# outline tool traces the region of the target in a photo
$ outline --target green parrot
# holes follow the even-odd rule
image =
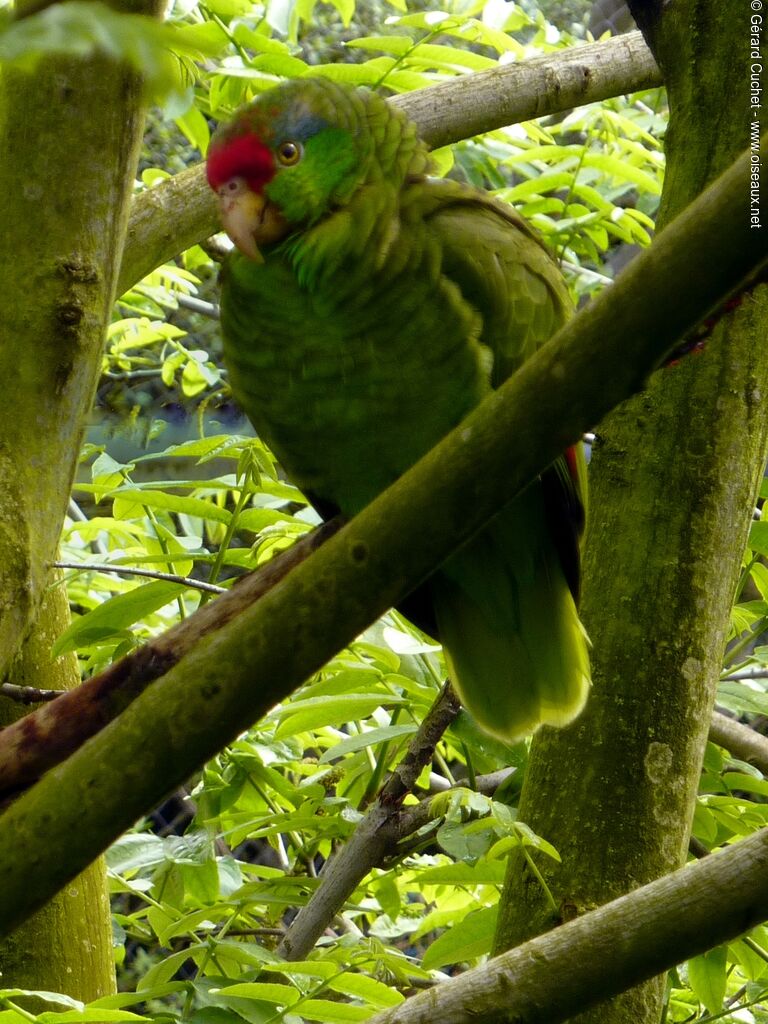
[[[208,183],[218,196],[223,226],[236,245],[222,274],[221,311],[225,361],[235,397],[289,475],[325,518],[338,512],[352,517],[423,455],[557,330],[572,310],[567,290],[554,259],[519,215],[484,192],[450,180],[429,177],[430,157],[412,122],[380,96],[320,77],[305,77],[267,90],[213,135],[207,159]],[[585,462],[580,446],[567,452],[430,577],[402,608],[443,643],[452,679],[465,705],[484,729],[509,740],[545,724],[564,725],[582,710],[589,688],[588,642],[576,608],[585,496]]]

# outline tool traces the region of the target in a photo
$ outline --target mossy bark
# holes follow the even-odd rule
[[[72,881],[55,897],[0,943],[0,974],[4,986],[60,992],[87,1002],[111,992],[115,986],[110,908],[103,861],[98,859]],[[50,654],[52,643],[69,622],[69,610],[64,587],[58,586],[46,591],[36,625],[24,646],[12,677],[13,682],[26,686],[68,689],[79,684],[79,669],[73,653],[52,661]],[[0,704],[0,726],[17,717],[17,706],[4,699]],[[62,839],[54,835],[49,838],[50,850],[55,850]],[[31,1002],[26,1008],[39,1010],[47,1007]]]
[[[135,76],[106,59],[83,63],[59,60],[42,61],[34,73],[5,69],[0,80],[0,133],[4,141],[0,170],[0,193],[4,198],[3,230],[0,240],[0,370],[7,406],[0,429],[0,674],[4,676],[33,624],[57,548],[78,454],[83,419],[91,404],[99,369],[105,327],[110,313],[140,135],[140,84]]]
[[[591,468],[591,511],[586,548],[583,618],[593,641],[594,690],[585,713],[570,729],[544,730],[535,737],[520,806],[520,818],[557,847],[563,863],[539,862],[555,907],[518,857],[510,861],[497,940],[498,949],[507,948],[678,867],[685,858],[700,769],[720,667],[729,612],[768,442],[768,364],[764,357],[768,295],[763,285],[745,296],[742,305],[718,324],[702,352],[656,374],[645,391],[619,407],[599,425]],[[671,115],[667,144],[668,171],[659,224],[669,223],[748,143],[746,20],[739,4],[696,1],[672,5],[645,26],[669,88]],[[664,979],[654,979],[575,1019],[586,1024],[658,1024]],[[744,191],[744,229],[748,224],[748,193]]]
[[[48,589],[79,450],[83,419],[90,406],[99,370],[104,333],[111,313],[143,123],[142,85],[137,75],[105,57],[80,60],[47,57],[31,71],[5,67],[0,78],[0,195],[4,196],[0,242],[0,377],[3,381],[5,408],[0,424],[0,677],[42,687],[76,685],[78,667],[70,660],[51,665],[48,653],[53,638],[67,625],[68,611],[63,594]],[[60,991],[88,1000],[114,987],[108,904],[103,866],[96,865],[72,881],[58,897],[6,940],[0,951],[3,984]],[[126,0],[126,9],[157,15],[161,5],[157,0]],[[48,833],[39,842],[55,857],[67,837]],[[18,710],[3,699],[0,713],[7,722]],[[20,16],[33,12],[34,4],[20,2],[15,13]]]

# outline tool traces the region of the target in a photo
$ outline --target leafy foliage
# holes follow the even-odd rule
[[[116,949],[124,991],[86,1006],[64,996],[36,992],[47,1008],[34,1019],[46,1022],[190,1019],[198,1024],[363,1020],[452,971],[481,962],[489,953],[506,854],[519,846],[543,886],[536,861],[559,854],[517,818],[516,804],[527,755],[525,743],[512,748],[484,736],[463,711],[444,733],[402,810],[412,825],[387,861],[371,865],[312,954],[290,963],[276,951],[287,924],[319,889],[318,869],[358,826],[387,773],[398,764],[441,687],[446,671],[439,648],[393,611],[192,779],[186,797],[192,810],[187,829],[163,828],[157,815],[113,846],[108,859],[114,901]],[[99,395],[104,420],[87,443],[61,547],[74,619],[55,651],[76,651],[86,675],[99,670],[209,599],[200,582],[227,587],[237,575],[257,567],[318,522],[316,514],[241,419],[234,433],[215,331],[215,266],[197,246],[120,297],[109,334]],[[139,68],[165,106],[153,115],[154,150],[147,150],[140,188],[151,188],[166,174],[162,167],[205,155],[211,124],[284,76],[319,74],[400,93],[570,45],[574,36],[552,26],[533,4],[457,0],[440,10],[348,0],[177,0],[166,26],[75,0],[6,26],[0,34],[0,55],[25,67],[52,53],[116,56]],[[578,299],[609,283],[626,247],[648,245],[663,175],[664,94],[655,91],[579,109],[559,120],[508,127],[435,154],[440,170],[493,190],[532,220],[559,255]],[[667,1020],[765,1020],[760,1003],[768,991],[768,935],[762,929],[682,966],[669,990]],[[757,519],[752,529],[720,693],[721,706],[744,717],[767,714],[768,647],[755,643],[768,626],[768,526]],[[768,783],[756,769],[709,745],[694,826],[694,837],[710,851],[764,826]],[[1,990],[0,1024],[30,1021],[18,990]],[[148,582],[130,573],[133,568],[171,575]]]

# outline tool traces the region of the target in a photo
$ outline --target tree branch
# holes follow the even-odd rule
[[[493,959],[483,966],[411,998],[396,1008],[374,1016],[368,1024],[431,1024],[435,1021],[464,1024],[556,1024],[687,959],[734,938],[768,918],[768,832],[763,830],[716,855],[707,857],[647,885]]]
[[[387,857],[397,854],[401,843],[433,818],[431,797],[407,809],[401,806],[404,786],[410,792],[421,769],[428,761],[438,739],[459,709],[451,690],[446,688],[436,702],[398,769],[411,762],[407,776],[394,774],[346,844],[324,867],[320,877],[321,883],[289,927],[277,951],[288,960],[304,959],[358,885],[372,869],[384,863]],[[768,773],[768,740],[751,729],[719,713],[714,714],[709,738],[736,756],[757,765],[764,773]],[[477,791],[491,794],[509,774],[509,769],[477,780]],[[697,850],[692,842],[692,850],[697,857],[711,851]]]
[[[412,789],[423,767],[431,761],[437,742],[460,710],[461,705],[452,687],[445,685],[411,742],[404,758],[395,768],[374,802],[347,842],[324,865],[319,886],[291,924],[278,948],[278,953],[286,959],[296,961],[304,959],[357,886],[373,867],[381,863],[401,837],[400,810],[404,798]]]
[[[0,801],[19,792],[34,782],[48,769],[59,763],[116,717],[153,681],[168,671],[200,640],[233,619],[283,578],[294,567],[341,527],[342,519],[337,518],[314,530],[258,570],[245,576],[214,602],[202,606],[195,613],[73,690],[57,696],[54,700],[0,731]]]
[[[662,84],[661,73],[638,31],[603,42],[591,44],[458,79],[392,99],[416,122],[423,138],[434,148],[510,124],[568,110],[572,107]],[[119,280],[118,295],[128,289],[145,275],[180,252],[219,230],[218,213],[201,164],[135,196]]]
[[[652,247],[636,259],[612,286],[585,308],[437,446],[309,558],[236,619],[201,640],[185,657],[97,735],[12,804],[0,819],[0,875],[4,883],[0,928],[7,930],[47,898],[156,801],[322,665],[426,576],[606,412],[642,386],[648,373],[693,325],[755,273],[768,257],[768,235],[749,231],[743,211],[749,187],[747,153],[656,238]],[[69,842],[48,858],[45,838],[66,833]]]
[[[71,691],[56,689],[41,689],[31,686],[3,682],[0,686],[0,695],[20,704],[33,704],[53,701]]]
[[[559,113],[581,105],[663,84],[661,73],[640,32],[632,32],[601,42],[572,47],[556,53],[497,68],[398,96],[392,102],[403,109],[416,123],[422,136],[433,149],[511,124]]]
[[[745,725],[718,712],[714,712],[710,726],[709,739],[713,742],[723,747],[736,757],[757,767],[764,775],[768,775],[768,738]]]
[[[190,589],[196,589],[206,593],[218,595],[225,593],[227,588],[196,579],[156,570],[150,570],[117,563],[95,563],[72,561],[56,561],[51,564],[55,568],[75,570],[79,572],[88,571],[95,571],[120,575],[132,575],[152,579],[178,583]]]

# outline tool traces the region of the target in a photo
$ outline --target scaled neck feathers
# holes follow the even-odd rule
[[[377,94],[362,90],[349,90],[327,79],[304,80],[311,86],[313,106],[321,116],[353,135],[358,156],[356,172],[350,175],[343,190],[337,192],[333,207],[315,223],[292,235],[279,247],[292,263],[303,286],[313,290],[345,265],[358,269],[361,262],[367,266],[381,266],[399,233],[400,192],[407,184],[423,178],[430,170],[431,161],[426,145],[418,136],[416,126],[406,115]]]

